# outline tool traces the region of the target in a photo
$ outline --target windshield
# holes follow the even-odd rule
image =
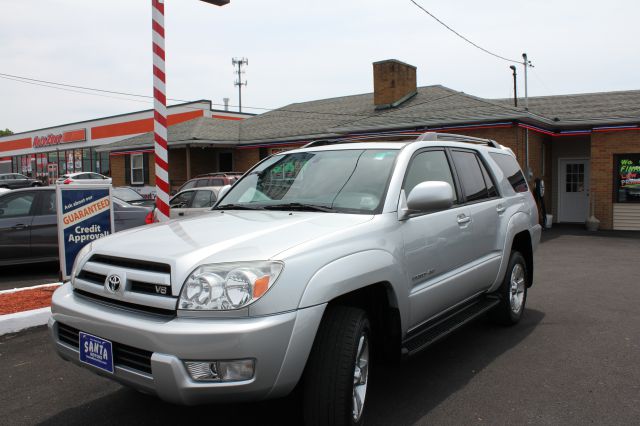
[[[217,207],[218,209],[229,208],[297,209],[304,210],[345,212],[350,213],[373,213],[381,209],[388,182],[398,150],[360,149],[294,153],[274,156],[266,160],[235,184]]]

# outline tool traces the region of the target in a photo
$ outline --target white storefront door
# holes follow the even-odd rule
[[[588,216],[589,210],[589,159],[560,159],[558,171],[559,194],[558,217],[558,222],[585,222]]]

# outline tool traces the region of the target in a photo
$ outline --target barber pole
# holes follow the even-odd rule
[[[159,221],[168,220],[170,215],[169,206],[169,184],[167,134],[167,120],[165,66],[164,5],[164,0],[152,0],[152,36],[153,60],[154,127],[154,139],[156,194],[157,217]]]

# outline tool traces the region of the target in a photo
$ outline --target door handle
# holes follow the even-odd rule
[[[501,204],[497,206],[496,210],[498,214],[502,214],[506,209],[507,208],[503,205]]]
[[[459,225],[463,225],[468,223],[471,221],[471,217],[464,215],[466,214],[462,214],[457,216],[457,222]]]
[[[18,230],[25,229],[29,228],[29,225],[23,224],[17,224],[11,227],[12,230]]]
[[[179,211],[178,216],[184,216],[184,212],[180,212]]]

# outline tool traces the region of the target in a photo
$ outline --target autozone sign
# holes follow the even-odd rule
[[[80,129],[78,130],[73,130],[58,134],[53,134],[51,133],[45,136],[37,136],[33,138],[33,147],[38,148],[65,143],[86,141],[86,129]]]

